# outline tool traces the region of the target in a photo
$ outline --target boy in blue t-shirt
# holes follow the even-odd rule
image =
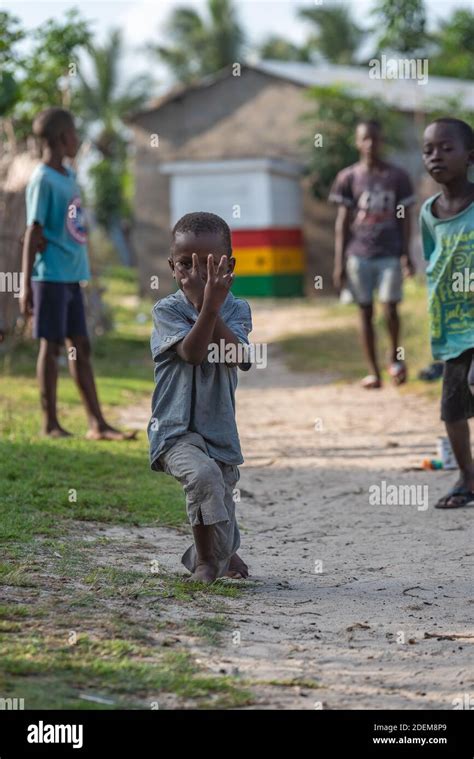
[[[474,467],[471,450],[468,419],[474,416],[474,185],[468,178],[468,169],[474,162],[474,132],[466,122],[452,118],[440,118],[431,123],[424,132],[423,156],[426,169],[442,190],[423,204],[420,217],[424,256],[428,263],[426,273],[428,282],[431,343],[434,358],[445,361],[441,413],[460,472],[459,480],[448,494],[438,501],[436,508],[457,508],[474,502]]]
[[[61,346],[66,342],[68,349],[68,364],[70,372],[77,384],[88,415],[89,427],[88,439],[123,439],[128,436],[108,425],[103,416],[97,394],[90,357],[90,349],[80,283],[89,279],[90,275],[86,243],[87,235],[81,203],[80,191],[73,171],[62,163],[65,157],[74,158],[78,151],[79,143],[72,115],[62,108],[50,108],[38,114],[33,124],[33,132],[42,142],[42,161],[35,170],[26,189],[27,226],[23,247],[23,290],[20,303],[22,312],[26,317],[33,316],[33,335],[40,340],[37,368],[43,414],[43,433],[52,437],[64,437],[70,434],[60,425],[57,417],[56,398],[58,370],[57,361]]]

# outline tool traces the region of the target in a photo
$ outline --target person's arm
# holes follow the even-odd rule
[[[396,197],[397,209],[401,206],[404,210],[404,215],[401,221],[402,227],[402,242],[401,261],[404,271],[407,276],[411,276],[415,274],[416,268],[413,260],[411,256],[410,248],[412,227],[412,207],[416,200],[412,181],[409,174],[402,170],[398,174],[398,180],[396,190]]]
[[[427,202],[426,201],[420,212],[419,218],[423,255],[425,261],[428,263],[435,248],[435,242],[433,233],[428,222]]]
[[[405,208],[405,215],[402,221],[402,250],[401,261],[407,276],[413,276],[416,271],[416,266],[411,256],[410,249],[411,233],[412,227],[411,208],[410,206]]]
[[[238,346],[241,342],[231,329],[227,326],[223,319],[218,315],[215,323],[214,330],[212,336],[212,342],[217,343],[222,339],[225,341],[225,345],[232,344]]]
[[[210,344],[215,343],[219,345],[222,338],[225,342],[225,345],[232,344],[237,346],[241,343],[234,333],[227,326],[217,312],[207,306],[203,303],[197,320],[187,336],[176,345],[176,351],[181,358],[186,361],[195,365],[199,365],[207,356]],[[226,365],[230,367],[238,365],[227,361]]]
[[[351,213],[351,209],[345,205],[340,205],[338,209],[335,225],[335,256],[334,263],[333,284],[337,291],[341,290],[344,281],[346,261],[345,258],[345,251],[349,236]]]
[[[237,345],[239,341],[219,316],[219,311],[228,293],[233,277],[232,272],[225,273],[227,265],[227,257],[223,256],[216,271],[213,257],[209,254],[207,263],[208,271],[207,281],[202,290],[202,297],[199,291],[201,281],[197,256],[193,253],[193,267],[186,279],[182,280],[183,291],[199,312],[198,318],[192,328],[183,340],[176,344],[176,352],[183,360],[194,365],[200,365],[208,355],[209,345],[213,342],[216,326],[218,327],[218,334],[222,334],[226,342],[232,342]]]
[[[185,362],[195,365],[200,365],[208,355],[208,346],[212,341],[212,337],[218,313],[213,309],[204,304],[194,325],[185,338],[176,344],[176,352]]]
[[[35,256],[38,251],[43,252],[45,245],[45,240],[43,234],[43,229],[41,225],[35,222],[27,227],[23,240],[22,261],[22,291],[20,299],[20,309],[22,314],[26,317],[31,316],[33,311],[33,305],[31,281],[31,275]]]
[[[244,371],[248,371],[252,365],[250,352],[248,342],[248,334],[252,329],[250,309],[247,304],[241,304],[236,311],[229,318],[230,327],[219,315],[216,323],[213,335],[213,343],[220,345],[220,341],[224,340],[225,349],[230,344],[237,346],[244,346],[241,350],[243,354],[243,361],[239,361],[233,362],[229,360],[225,361],[227,368],[237,367]]]

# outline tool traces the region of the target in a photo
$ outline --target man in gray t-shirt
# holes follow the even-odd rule
[[[155,388],[152,401],[152,415],[148,428],[151,468],[172,475],[182,484],[185,492],[188,516],[193,530],[194,544],[184,554],[182,561],[196,580],[211,582],[219,576],[248,577],[248,567],[237,554],[240,538],[235,516],[234,487],[239,478],[238,466],[243,461],[235,418],[235,391],[237,383],[237,367],[246,370],[250,366],[243,346],[248,345],[248,335],[252,328],[250,307],[245,301],[235,298],[230,291],[235,260],[232,256],[230,230],[223,219],[211,213],[192,213],[181,218],[173,228],[173,241],[169,263],[179,291],[157,302],[153,309],[154,328],[151,339],[151,349],[155,367]],[[221,350],[209,352],[210,346],[219,346]]]
[[[360,309],[363,344],[371,372],[362,381],[363,388],[372,389],[381,387],[381,374],[377,358],[373,322],[373,290],[378,290],[379,299],[383,305],[390,341],[390,359],[388,370],[395,384],[403,384],[407,376],[404,358],[400,354],[398,304],[402,298],[402,264],[409,275],[415,271],[409,252],[410,232],[410,207],[415,201],[411,180],[404,170],[380,159],[382,132],[378,122],[366,121],[358,124],[356,131],[356,143],[360,156],[360,161],[339,172],[330,191],[329,200],[339,205],[335,235],[334,286],[340,291],[345,280]]]

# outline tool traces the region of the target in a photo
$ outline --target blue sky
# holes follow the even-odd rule
[[[34,29],[50,17],[59,18],[70,7],[79,7],[83,16],[90,19],[99,39],[103,37],[111,27],[119,26],[123,31],[126,44],[126,56],[124,60],[124,69],[128,75],[146,70],[162,85],[167,84],[167,71],[153,61],[143,51],[144,42],[166,41],[163,31],[163,25],[171,9],[179,5],[192,6],[199,10],[205,9],[206,0],[136,0],[132,3],[119,0],[81,0],[75,3],[69,0],[48,0],[31,2],[23,0],[0,0],[0,9],[10,11],[19,17],[26,28]],[[235,0],[240,19],[246,30],[251,43],[259,41],[269,34],[281,34],[299,43],[304,39],[307,26],[296,17],[296,9],[303,6],[310,7],[314,5],[314,0]],[[453,7],[474,8],[474,0],[425,0],[430,23],[449,14]],[[346,0],[360,25],[370,24],[368,14],[375,0]]]

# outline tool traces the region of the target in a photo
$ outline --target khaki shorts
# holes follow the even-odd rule
[[[387,257],[365,258],[357,256],[349,256],[346,265],[347,283],[355,301],[362,306],[372,304],[374,291],[378,291],[380,303],[399,303],[402,299],[402,276],[401,263],[399,257]]]
[[[220,565],[219,576],[226,571],[230,558],[240,547],[240,536],[235,514],[234,489],[240,477],[238,466],[214,460],[209,456],[205,441],[199,433],[189,432],[178,439],[174,445],[160,456],[159,460],[164,472],[176,478],[182,485],[185,493],[187,513],[191,526],[203,525],[215,525],[215,553]],[[194,544],[185,553],[182,558],[182,563],[192,572],[195,566],[196,554]]]

